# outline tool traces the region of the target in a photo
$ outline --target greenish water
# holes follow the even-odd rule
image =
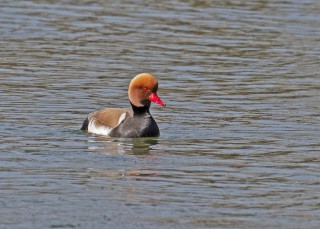
[[[60,1],[0,1],[0,109],[1,130],[0,147],[0,228],[221,228],[319,228],[320,222],[320,108],[320,35],[319,2],[315,0],[305,1],[193,1],[118,1],[114,3],[103,1]],[[141,72],[152,72],[159,80],[159,95],[168,107],[152,106],[152,113],[160,128],[161,137],[153,139],[118,139],[84,134],[79,130],[87,114],[103,107],[128,107],[127,89],[130,78]]]

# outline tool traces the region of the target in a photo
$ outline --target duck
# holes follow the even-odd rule
[[[82,125],[81,130],[92,134],[103,135],[111,137],[131,138],[142,137],[157,137],[161,134],[159,128],[156,122],[150,113],[151,102],[153,102],[164,107],[167,105],[161,100],[157,94],[158,86],[158,81],[155,76],[149,73],[142,73],[135,76],[130,82],[128,92],[128,96],[131,106],[128,108],[104,108],[88,114]]]

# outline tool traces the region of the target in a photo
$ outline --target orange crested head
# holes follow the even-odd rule
[[[158,89],[158,82],[157,80],[152,74],[148,73],[141,73],[134,77],[131,81],[129,87],[128,93],[130,102],[135,106],[137,107],[150,106],[150,102],[154,102],[162,106],[165,106],[165,103],[161,101],[161,100],[156,93]]]

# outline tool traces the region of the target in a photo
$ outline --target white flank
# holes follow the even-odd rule
[[[112,128],[110,128],[103,126],[96,126],[95,124],[96,120],[95,118],[91,118],[88,125],[88,132],[91,133],[101,135],[109,135],[110,131],[111,133]]]
[[[124,112],[120,117],[118,122],[118,126],[126,117],[126,112]]]

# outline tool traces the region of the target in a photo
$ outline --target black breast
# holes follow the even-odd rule
[[[150,114],[147,114],[143,115],[130,117],[126,119],[118,126],[110,132],[110,136],[113,137],[155,137],[159,136],[159,130],[158,126],[155,121]]]
[[[157,124],[151,115],[149,111],[149,109],[150,105],[149,105],[142,107],[137,107],[132,104],[131,103],[132,107],[133,115],[130,117],[128,117],[119,124],[116,128],[111,131],[109,135],[112,137],[155,137],[159,136],[160,132]]]

